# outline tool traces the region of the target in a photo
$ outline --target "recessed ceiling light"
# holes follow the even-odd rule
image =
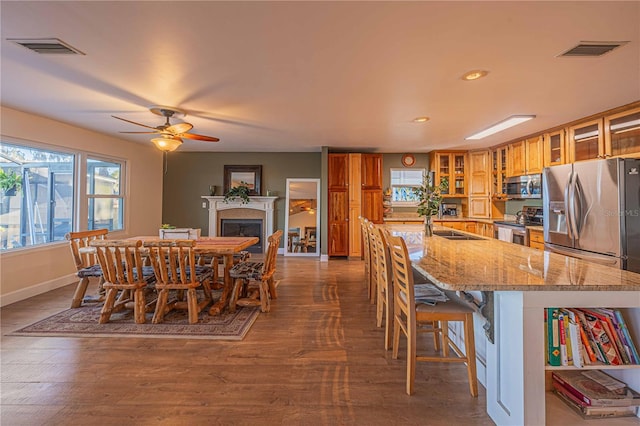
[[[463,80],[470,81],[478,79],[484,77],[488,74],[488,71],[482,70],[473,70],[464,74],[462,77]]]
[[[530,120],[536,117],[535,115],[515,115],[508,118],[497,123],[486,129],[465,138],[465,140],[474,140],[481,139],[488,136],[499,132],[506,129],[522,123],[526,121]]]
[[[415,123],[423,123],[428,121],[429,119],[429,117],[423,116],[422,117],[418,117],[413,119],[412,121]]]

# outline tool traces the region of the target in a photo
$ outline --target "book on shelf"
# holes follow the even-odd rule
[[[549,365],[554,366],[561,366],[560,347],[560,343],[558,319],[559,312],[559,308],[547,308],[547,339],[548,345],[547,352]]]
[[[616,335],[616,342],[625,364],[639,364],[640,361],[636,347],[631,338],[620,310],[616,309],[602,308],[598,308],[597,311],[607,316],[610,326]]]
[[[615,347],[615,343],[611,341],[609,336],[606,331],[603,324],[597,316],[592,314],[590,310],[580,309],[583,313],[596,344],[604,356],[604,363],[612,365],[619,365],[622,363]]]
[[[625,406],[621,407],[613,406],[609,406],[595,407],[586,405],[578,398],[557,382],[553,382],[554,394],[558,395],[563,402],[570,407],[585,419],[611,418],[616,417],[627,417],[635,416],[637,407],[633,406]]]
[[[598,318],[609,340],[614,351],[615,351],[620,364],[630,364],[628,356],[621,343],[618,335],[613,324],[612,319],[599,308],[594,308],[592,309],[585,309],[586,312]]]
[[[586,352],[585,360],[587,364],[595,363],[599,358],[596,353],[595,343],[586,323],[584,316],[582,313],[575,309],[569,309],[570,313],[574,315],[575,322],[579,325],[580,329],[580,335],[583,346]]]
[[[640,394],[627,386],[625,383],[618,380],[599,370],[560,370],[552,372],[552,379],[554,386],[557,384],[577,398],[581,403],[591,407],[626,407],[631,406],[635,407],[640,405]]]

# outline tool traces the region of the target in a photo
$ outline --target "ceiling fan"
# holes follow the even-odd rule
[[[153,106],[149,108],[152,113],[162,116],[166,118],[166,122],[162,125],[154,127],[139,123],[112,115],[111,117],[127,122],[150,129],[152,131],[127,131],[119,133],[134,134],[157,134],[161,137],[150,139],[159,149],[166,152],[175,150],[183,143],[182,138],[188,139],[212,142],[218,142],[219,138],[191,133],[188,132],[193,128],[193,125],[185,122],[173,124],[170,123],[170,118],[179,115],[184,116],[185,112],[177,108],[165,106]]]

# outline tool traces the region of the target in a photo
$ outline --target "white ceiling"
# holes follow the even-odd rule
[[[151,144],[146,135],[118,135],[119,131],[145,130],[112,118],[111,114],[156,127],[164,120],[148,111],[150,105],[172,105],[188,111],[183,120],[194,124],[192,132],[221,138],[218,144],[186,140],[180,151],[320,151],[322,146],[382,152],[427,152],[434,149],[464,149],[493,145],[533,133],[640,99],[640,2],[542,2],[285,2],[89,1],[47,2],[1,1],[1,104],[140,143]],[[10,38],[36,38],[58,37],[87,55],[39,55],[5,39]],[[630,41],[626,45],[598,58],[561,58],[557,56],[582,41]],[[534,120],[480,141],[468,142],[463,138],[513,114],[536,114]],[[474,68],[491,71],[486,78],[473,82],[461,81],[461,75]],[[430,116],[426,124],[411,123],[416,116]]]

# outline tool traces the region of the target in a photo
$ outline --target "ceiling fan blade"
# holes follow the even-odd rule
[[[176,123],[178,124],[171,125],[165,128],[164,131],[175,135],[185,133],[189,131],[193,128],[193,125],[189,123]]]
[[[129,134],[158,134],[162,132],[156,131],[138,131],[140,132],[132,131],[123,131],[125,132],[120,132],[118,133]]]
[[[147,128],[156,130],[156,128],[154,127],[148,126],[144,124],[139,123],[122,118],[115,116],[112,115],[112,117],[126,122]]]
[[[184,133],[182,134],[176,135],[181,138],[204,141],[217,142],[219,141],[219,139],[214,137],[207,136],[189,133]]]

